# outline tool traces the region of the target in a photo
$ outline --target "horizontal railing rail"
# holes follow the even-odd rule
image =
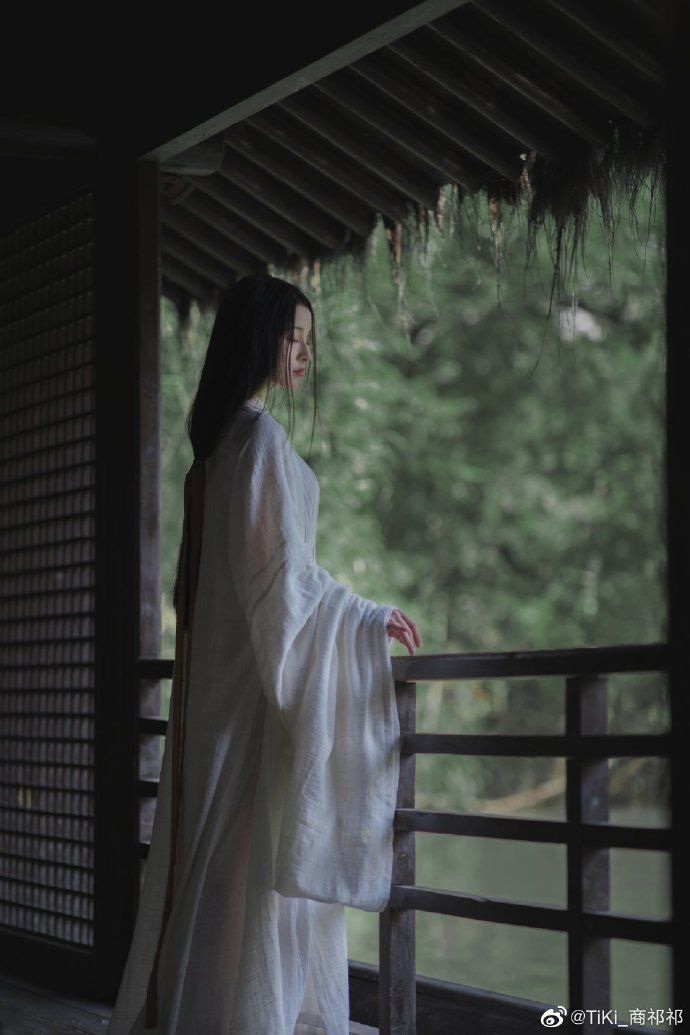
[[[671,749],[671,738],[669,734],[649,734],[538,735],[522,734],[511,735],[497,734],[405,734],[401,739],[401,755],[426,753],[515,757],[563,757],[574,756],[594,758],[637,756],[668,756]]]
[[[666,643],[626,644],[600,647],[526,651],[435,654],[430,655],[396,656],[391,658],[393,676],[396,681],[414,682],[434,680],[453,680],[529,676],[594,674],[598,672],[615,673],[665,670],[668,666],[669,647]],[[143,679],[160,679],[173,678],[173,660],[143,657],[138,660],[137,673]]]
[[[480,813],[439,812],[411,809],[396,809],[394,829],[399,830],[492,838],[567,845],[578,841],[595,847],[644,849],[662,851],[669,850],[671,846],[670,830],[666,828],[621,826],[606,822],[579,823],[560,820],[523,819]]]

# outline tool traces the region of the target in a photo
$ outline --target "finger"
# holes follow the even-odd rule
[[[408,631],[402,626],[397,626],[392,634],[403,646],[407,648],[410,654],[413,654],[411,637]]]
[[[417,625],[406,613],[402,612],[403,616],[405,620],[409,626],[412,632],[417,646],[421,646],[421,639]]]

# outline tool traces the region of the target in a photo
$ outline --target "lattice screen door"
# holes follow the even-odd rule
[[[94,355],[92,278],[93,194],[85,193],[0,238],[0,367],[1,371],[0,448],[0,604],[2,619],[0,661],[0,922],[2,930],[43,936],[86,948],[93,942],[94,696],[95,431],[94,416]]]

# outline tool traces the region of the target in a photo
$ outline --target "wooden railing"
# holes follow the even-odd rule
[[[419,911],[567,933],[569,1002],[572,1009],[603,1010],[610,1008],[610,938],[675,946],[672,920],[617,914],[610,910],[609,849],[616,848],[672,851],[672,832],[668,829],[609,824],[607,759],[614,757],[669,757],[671,750],[670,734],[611,734],[607,732],[608,674],[667,670],[668,649],[665,643],[547,651],[401,656],[392,659],[401,736],[400,776],[394,823],[391,899],[379,920],[378,1022],[380,1035],[415,1035],[418,1021],[425,1034],[467,1030],[468,993],[475,1011],[482,1010],[477,998],[506,1018],[500,1030],[521,1032],[528,1018],[539,1027],[538,1004],[471,989],[457,995],[455,1022],[448,1001],[440,1013],[429,1000],[429,983],[416,978],[415,913]],[[566,908],[488,898],[415,885],[415,831],[566,845],[567,901]],[[566,820],[558,821],[415,809],[415,758],[422,753],[511,757],[561,757],[566,759]],[[426,681],[555,676],[564,677],[567,700],[564,735],[436,734],[416,733],[416,683]],[[148,679],[172,678],[172,661],[140,659],[139,675]],[[141,733],[166,734],[166,719],[141,718]],[[141,794],[155,795],[155,782],[141,781]],[[629,1024],[626,1031],[652,1034],[657,1029]],[[424,1004],[417,1002],[417,986],[427,985]],[[577,1026],[583,1031],[603,1030],[599,1024]],[[450,984],[442,982],[446,1001]]]
[[[667,646],[655,644],[567,650],[482,654],[394,657],[393,664],[401,737],[401,768],[394,828],[394,855],[390,903],[380,917],[379,1028],[381,1035],[415,1035],[417,1021],[415,947],[415,912],[420,911],[568,933],[569,999],[572,1008],[604,1010],[610,1008],[610,937],[672,945],[672,922],[610,912],[609,891],[609,848],[671,850],[671,830],[614,825],[608,822],[608,758],[618,756],[669,756],[670,735],[612,735],[607,732],[607,674],[664,670],[667,666]],[[415,810],[415,757],[419,753],[525,757],[564,757],[566,761],[566,820],[555,821]],[[420,887],[415,884],[415,836],[415,831],[566,845],[567,861],[567,906],[563,908],[515,902]],[[566,681],[566,718],[564,735],[421,734],[416,732],[416,686],[419,681],[548,676],[563,676]],[[629,1024],[627,1031],[654,1031]],[[423,1025],[425,1032],[433,1029],[430,1016]]]

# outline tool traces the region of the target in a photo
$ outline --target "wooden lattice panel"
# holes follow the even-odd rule
[[[94,355],[92,269],[93,195],[86,193],[30,221],[0,239],[0,924],[16,932],[32,932],[86,947],[93,944],[94,790],[94,615],[95,519]]]

